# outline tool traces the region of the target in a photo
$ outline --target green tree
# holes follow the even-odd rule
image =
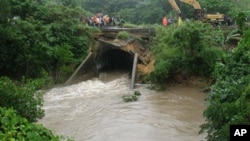
[[[218,12],[228,15],[228,14],[232,15],[234,11],[233,10],[238,6],[234,4],[233,5],[232,0],[222,0],[224,1],[218,0],[202,0],[200,3],[202,8],[205,8],[207,11],[207,13],[216,14],[214,13]]]
[[[220,57],[222,50],[215,46],[218,46],[214,38],[215,35],[211,31],[211,26],[200,22],[185,22],[183,25],[177,28],[173,25],[167,28],[160,26],[156,33],[156,37],[153,40],[151,44],[152,48],[151,48],[156,58],[154,71],[149,76],[154,82],[158,82],[162,83],[174,76],[178,74],[183,74],[187,76],[192,75],[197,75],[209,77],[212,72],[216,62]]]
[[[66,138],[62,136],[54,135],[52,131],[39,124],[35,124],[28,122],[28,120],[16,114],[16,113],[13,109],[9,108],[10,109],[0,107],[0,118],[1,116],[0,123],[0,139],[6,141],[53,141],[59,141],[65,139],[66,139]],[[69,139],[66,140],[70,141],[69,140]]]
[[[239,33],[241,33],[242,34],[246,27],[246,14],[242,12],[241,12],[237,15],[236,20],[236,21],[238,28]]]
[[[201,126],[202,131],[207,131],[207,137],[208,141],[229,141],[229,130],[230,125],[239,124],[250,124],[250,119],[249,121],[250,113],[250,107],[249,103],[250,99],[250,53],[250,29],[244,33],[244,39],[239,43],[238,47],[231,51],[225,54],[222,61],[217,63],[213,74],[216,79],[216,83],[212,87],[212,89],[207,99],[208,101],[208,106],[204,112],[204,115],[206,119],[206,123]]]
[[[28,80],[23,86],[21,86],[15,82],[6,77],[1,77],[0,80],[0,107],[12,108],[16,110],[18,114],[32,122],[36,121],[44,116],[44,110],[42,109],[43,103],[42,94],[35,91],[42,86],[44,82],[41,80],[32,81]]]
[[[155,2],[140,2],[137,6],[133,14],[130,14],[134,16],[133,17],[132,22],[138,24],[148,23],[147,24],[161,23],[162,17],[164,16],[164,12],[161,6],[157,1],[153,1]],[[143,14],[143,13],[147,13],[148,14]]]
[[[1,75],[10,76],[17,79],[23,76],[29,77],[31,78],[52,76],[57,82],[62,81],[73,71],[75,65],[78,65],[82,59],[86,56],[89,44],[93,41],[93,37],[91,34],[91,30],[79,22],[79,20],[84,11],[80,8],[73,8],[61,5],[57,5],[44,1],[38,1],[22,0],[24,1],[10,0],[10,6],[12,17],[16,18],[5,24],[0,24],[0,30],[1,40],[0,49],[0,65]]]
[[[7,22],[9,17],[11,13],[9,12],[11,12],[10,9],[10,5],[9,0],[1,0],[0,3],[0,23],[3,22],[3,23]]]

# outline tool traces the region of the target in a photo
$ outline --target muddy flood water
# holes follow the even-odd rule
[[[125,94],[132,93],[135,91],[130,89],[130,81],[127,74],[113,73],[103,73],[100,77],[100,79],[96,78],[78,83],[73,85],[57,88],[53,88],[44,95],[44,101],[45,117],[39,121],[39,122],[59,135],[70,137],[77,141],[205,141],[205,134],[198,134],[200,125],[204,122],[202,115],[205,105],[204,101],[205,95],[199,88],[183,87],[170,87],[166,90],[161,92],[150,90],[144,85],[137,85],[135,90],[139,90],[142,94],[136,102],[125,103],[121,97]]]

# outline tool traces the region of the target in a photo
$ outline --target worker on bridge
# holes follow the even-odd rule
[[[166,26],[168,25],[168,20],[166,16],[164,16],[162,22],[163,25]]]
[[[123,27],[123,26],[125,22],[126,21],[122,18],[124,17],[118,17],[118,25],[122,27]]]
[[[178,26],[182,25],[183,21],[182,23],[181,13],[179,13],[178,22]]]

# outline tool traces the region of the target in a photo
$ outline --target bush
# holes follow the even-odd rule
[[[183,25],[176,28],[175,26],[161,27],[163,26],[159,26],[156,32],[156,36],[153,40],[151,44],[151,49],[155,56],[156,61],[155,62],[155,66],[154,71],[150,74],[149,79],[154,82],[162,82],[166,81],[169,77],[177,74],[194,75],[206,76],[210,76],[213,70],[215,64],[217,60],[219,60],[222,53],[222,49],[216,47],[217,44],[213,37],[213,33],[211,33],[211,26],[203,23],[197,22],[185,22]]]
[[[41,125],[39,124],[33,124],[28,122],[27,119],[23,118],[16,114],[14,110],[0,107],[0,118],[1,116],[0,123],[0,139],[6,141],[59,141],[65,137],[54,135],[51,130],[47,129]]]
[[[125,31],[120,31],[122,32],[119,32],[116,38],[118,39],[125,40],[129,39],[130,38],[130,34],[129,33]]]
[[[46,2],[25,0],[26,1],[15,1],[10,2],[11,15],[9,15],[9,22],[5,24],[0,23],[0,34],[1,38],[0,51],[1,56],[0,61],[0,75],[19,79],[23,76],[30,78],[38,78],[43,77],[44,71],[48,74],[50,78],[54,78],[54,82],[63,82],[72,73],[77,65],[79,65],[82,59],[87,56],[89,45],[94,42],[94,38],[92,28],[87,28],[84,24],[80,23],[79,18],[83,13],[83,9],[79,8],[75,8],[59,5],[55,5],[49,2],[45,4]]]
[[[204,116],[206,119],[206,123],[201,126],[202,132],[206,130],[208,134],[207,137],[208,141],[229,141],[229,129],[230,125],[239,124],[243,124],[250,125],[250,103],[249,105],[250,97],[250,29],[244,35],[244,39],[240,42],[237,48],[232,52],[228,52],[228,54],[224,57],[222,62],[218,62],[215,70],[213,74],[214,78],[216,78],[216,83],[212,87],[211,91],[207,99],[209,104],[204,112]]]
[[[44,115],[44,111],[42,108],[43,104],[42,106],[43,101],[41,93],[36,92],[37,88],[41,88],[43,84],[43,80],[35,80],[31,81],[27,80],[25,83],[27,84],[18,84],[6,77],[1,77],[0,80],[0,107],[3,107],[12,108],[17,111],[18,114],[28,119],[28,121],[33,122],[38,120],[36,119],[42,118]]]

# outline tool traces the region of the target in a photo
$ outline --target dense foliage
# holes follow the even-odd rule
[[[84,13],[83,8],[73,8],[65,3],[61,4],[52,1],[42,0],[1,0],[0,3],[0,53],[0,76],[4,76],[0,78],[0,107],[6,107],[1,109],[0,128],[0,140],[60,140],[61,137],[56,136],[49,130],[39,125],[31,124],[44,116],[42,93],[37,92],[37,89],[42,87],[49,82],[61,82],[67,78],[69,74],[71,74],[75,68],[87,54],[89,44],[93,41],[91,29],[85,26],[79,19]],[[19,82],[9,79],[9,77],[20,81]],[[31,80],[35,78],[44,78],[39,80]],[[29,79],[20,80],[24,77]]]
[[[73,8],[61,5],[50,3],[28,0],[21,1],[17,0],[10,0],[8,5],[11,12],[5,19],[0,22],[0,33],[1,37],[0,42],[0,67],[1,75],[11,76],[17,78],[23,76],[29,77],[31,78],[52,76],[54,80],[60,82],[71,74],[74,69],[72,66],[78,65],[83,58],[87,55],[88,46],[92,40],[91,32],[88,27],[80,23],[80,18],[84,11],[80,8]]]
[[[24,79],[22,83],[13,81],[6,77],[1,77],[0,80],[0,140],[9,141],[29,141],[33,140],[40,141],[52,141],[71,140],[61,136],[55,135],[51,130],[47,129],[41,125],[32,123],[36,121],[44,116],[44,111],[42,108],[43,104],[42,93],[38,92],[37,93],[37,89],[43,87],[45,82],[43,79],[35,80],[26,80]]]
[[[164,14],[171,18],[175,18],[176,14],[174,10],[170,5],[167,0],[139,0],[141,1],[135,0],[103,0],[101,5],[100,0],[74,0],[73,2],[78,4],[82,6],[93,14],[100,12],[113,16],[117,17],[118,16],[124,17],[127,21],[135,24],[139,24],[160,23]],[[219,12],[233,18],[236,16],[239,11],[246,12],[250,4],[249,0],[210,0],[197,0],[200,4],[203,9],[205,9],[206,13],[213,14]],[[181,11],[182,11],[182,15],[184,19],[188,18],[189,19],[193,18],[194,9],[192,6],[176,0],[176,2],[179,6]],[[248,17],[250,17],[250,13],[248,13]]]
[[[18,112],[16,113],[27,119],[31,122],[37,121],[37,119],[42,118],[44,115],[44,111],[42,110],[42,106],[43,102],[41,93],[35,91],[43,85],[43,81],[41,80],[26,81],[26,84],[21,86],[13,81],[6,77],[2,77],[1,79],[0,77],[0,107],[3,107],[12,108]]]
[[[119,1],[115,0],[103,1],[101,5],[99,0],[12,0],[2,0],[0,6],[0,12],[1,16],[0,23],[0,34],[2,38],[0,40],[0,65],[1,75],[10,76],[13,78],[20,78],[21,76],[32,77],[53,77],[55,81],[60,82],[66,79],[73,71],[76,66],[87,54],[88,46],[91,42],[92,38],[90,29],[79,22],[80,17],[93,16],[95,13],[102,12],[111,16],[120,16],[125,18],[129,22],[138,24],[139,23],[161,23],[161,19],[164,15],[168,15],[172,18],[174,18],[175,13],[169,4],[166,0],[159,0],[153,1],[147,0],[137,1],[133,0]],[[229,4],[229,0],[224,1],[208,0],[210,1],[199,0],[200,4],[206,6],[208,12],[214,12],[213,8],[222,13],[234,13],[233,16],[239,10],[238,5],[244,10],[249,3],[244,0],[240,2],[234,1]],[[177,1],[183,11],[184,17],[192,17],[193,9],[190,5]],[[189,13],[190,16],[185,16],[185,13]]]
[[[37,81],[25,80],[22,82],[16,82],[6,77],[0,77],[0,106],[6,108],[0,108],[0,140],[59,140],[61,137],[56,136],[50,131],[39,125],[29,123],[36,121],[44,116],[44,111],[41,109],[43,100],[40,93],[35,92],[39,88],[49,81],[61,82],[66,79],[80,62],[87,54],[89,45],[93,40],[92,33],[92,29],[79,21],[80,17],[92,16],[96,13],[101,12],[110,16],[122,17],[127,21],[136,24],[152,24],[156,23],[160,24],[163,16],[166,15],[171,18],[175,18],[175,13],[166,0],[122,0],[46,0],[0,0],[0,75],[9,77],[21,80],[22,77],[29,78],[47,78]],[[154,71],[148,78],[155,83],[161,83],[178,74],[191,75],[199,75],[209,77],[212,75],[215,82],[209,95],[208,100],[208,107],[204,113],[207,121],[202,127],[202,131],[207,131],[209,141],[228,140],[229,134],[229,125],[234,124],[250,124],[249,114],[250,108],[249,104],[250,92],[250,78],[249,74],[250,66],[249,50],[250,44],[250,30],[244,33],[244,38],[236,49],[232,51],[222,53],[222,50],[217,47],[224,44],[224,38],[220,32],[214,32],[210,26],[200,23],[184,22],[183,26],[177,27],[173,25],[166,27],[158,27],[156,36],[152,41],[151,48],[155,56],[156,62]],[[236,19],[240,32],[243,32],[245,24],[245,20],[250,14],[248,10],[250,4],[250,0],[199,0],[202,8],[206,8],[207,13],[213,13],[218,12],[235,17],[239,11],[243,12]],[[178,1],[176,2],[180,7],[184,18],[192,19],[193,7]],[[127,33],[122,32],[116,37],[123,39],[130,38]]]
[[[160,83],[164,82],[170,78],[170,77],[178,74],[193,75],[210,76],[216,61],[220,58],[221,53],[221,49],[215,46],[219,44],[217,44],[215,38],[217,36],[216,32],[211,32],[212,30],[210,26],[199,22],[186,22],[181,26],[177,28],[175,26],[171,26],[167,28],[163,27],[159,27],[157,31],[156,37],[153,39],[151,48],[154,53],[155,57],[155,66],[154,71],[150,74],[149,79],[154,82]]]
[[[1,116],[0,123],[0,139],[4,141],[59,141],[63,139],[65,140],[64,137],[58,136],[53,134],[51,130],[46,129],[46,128],[39,124],[34,124],[29,122],[24,118],[20,117],[18,114],[17,115],[13,109],[9,109],[3,108],[0,107],[0,118]]]
[[[207,76],[205,77],[207,78],[211,77],[214,81],[207,99],[208,107],[204,112],[204,116],[206,119],[206,123],[201,126],[201,132],[207,131],[207,141],[225,141],[229,140],[229,126],[235,124],[250,124],[250,104],[250,31],[245,25],[244,15],[240,13],[239,16],[239,20],[243,25],[241,29],[246,30],[243,35],[243,39],[239,43],[237,48],[225,50],[222,50],[224,38],[220,32],[215,31],[207,25],[200,23],[185,22],[182,26],[178,27],[170,26],[166,28],[161,26],[157,29],[156,36],[152,41],[151,48],[155,56],[155,67],[153,72],[149,75],[148,79],[154,83],[163,84],[170,78],[178,74]]]
[[[215,79],[216,79],[216,83],[213,85],[211,93],[208,96],[208,106],[204,113],[207,122],[202,126],[202,130],[206,130],[208,134],[207,139],[210,141],[229,141],[229,129],[230,125],[241,124],[250,125],[250,29],[244,33],[244,39],[239,43],[238,47],[233,50],[226,53],[225,54],[222,61],[217,62],[215,70],[213,74]]]
[[[246,22],[246,14],[243,12],[241,12],[237,15],[236,20],[237,25],[238,29],[238,31],[241,35],[243,32],[243,31],[247,29]]]

